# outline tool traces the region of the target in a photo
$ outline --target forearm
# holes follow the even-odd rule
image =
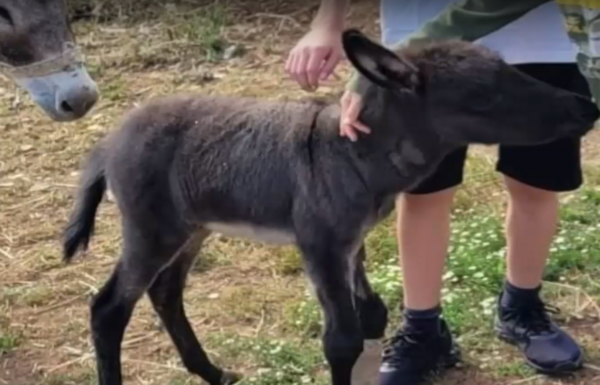
[[[343,30],[345,22],[345,16],[348,8],[349,0],[321,0],[319,9],[314,19],[311,24],[311,28],[322,28]]]

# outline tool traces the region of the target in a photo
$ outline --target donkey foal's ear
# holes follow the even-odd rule
[[[348,59],[352,64],[360,73],[379,86],[387,88],[412,88],[416,86],[417,81],[418,69],[408,60],[399,56],[390,50],[376,43],[371,40],[361,32],[355,29],[349,29],[343,32],[342,39],[343,48]]]

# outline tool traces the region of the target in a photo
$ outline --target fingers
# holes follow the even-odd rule
[[[331,56],[332,51],[325,48],[320,47],[315,49],[308,53],[309,58],[307,62],[306,68],[301,68],[304,73],[303,75],[310,90],[316,90],[319,85],[319,78],[322,72],[321,70],[323,61],[327,59],[328,56]]]
[[[346,129],[349,122],[346,116],[348,112],[348,108],[351,101],[351,96],[349,92],[345,92],[342,97],[340,102],[341,106],[341,114],[340,119],[339,134],[341,137],[348,136],[352,141],[352,138],[345,133],[350,130]]]
[[[356,142],[358,139],[358,132],[361,132],[365,134],[370,134],[371,132],[370,128],[358,120],[358,117],[362,104],[361,98],[357,95],[347,91],[342,98],[341,105],[342,110],[340,124],[340,136],[344,137],[348,137],[351,141]]]
[[[357,130],[366,134],[370,134],[371,132],[370,128],[361,122],[357,120],[355,120],[352,122],[352,126]]]
[[[325,81],[332,75],[335,68],[341,59],[341,55],[338,52],[334,51],[335,52],[331,52],[326,61],[321,69],[320,79],[321,81]]]
[[[335,50],[329,47],[304,47],[300,48],[295,48],[289,55],[285,65],[285,69],[289,76],[295,81],[306,91],[315,91],[319,86],[319,80],[325,80],[332,74],[334,69],[341,59],[341,55]]]
[[[310,55],[303,51],[298,57],[295,63],[294,70],[293,68],[292,76],[297,83],[301,86],[301,88],[308,91],[310,89],[307,76],[306,75],[306,68],[310,59]]]

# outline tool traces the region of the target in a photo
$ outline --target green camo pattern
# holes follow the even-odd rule
[[[460,0],[450,5],[435,18],[426,23],[406,39],[390,47],[395,50],[414,43],[433,40],[458,38],[469,41],[474,41],[499,29],[522,16],[531,10],[549,1],[547,0]],[[571,40],[577,47],[578,51],[577,60],[579,68],[588,81],[594,99],[600,106],[600,0],[556,0],[565,19],[565,28]],[[358,74],[354,71],[345,89],[356,91],[356,82]]]

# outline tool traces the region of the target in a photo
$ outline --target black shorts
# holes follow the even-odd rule
[[[567,138],[537,146],[499,146],[498,161],[496,165],[496,170],[511,178],[530,186],[549,191],[558,192],[571,191],[580,187],[583,181],[580,156],[581,152],[581,138]],[[584,95],[591,98],[591,94],[586,80],[581,74],[575,63],[535,63],[529,64],[514,65],[517,69],[551,85]],[[467,153],[467,146],[449,154],[440,164],[434,173],[409,192],[413,194],[425,194],[432,193],[460,185],[463,179],[463,171]]]

